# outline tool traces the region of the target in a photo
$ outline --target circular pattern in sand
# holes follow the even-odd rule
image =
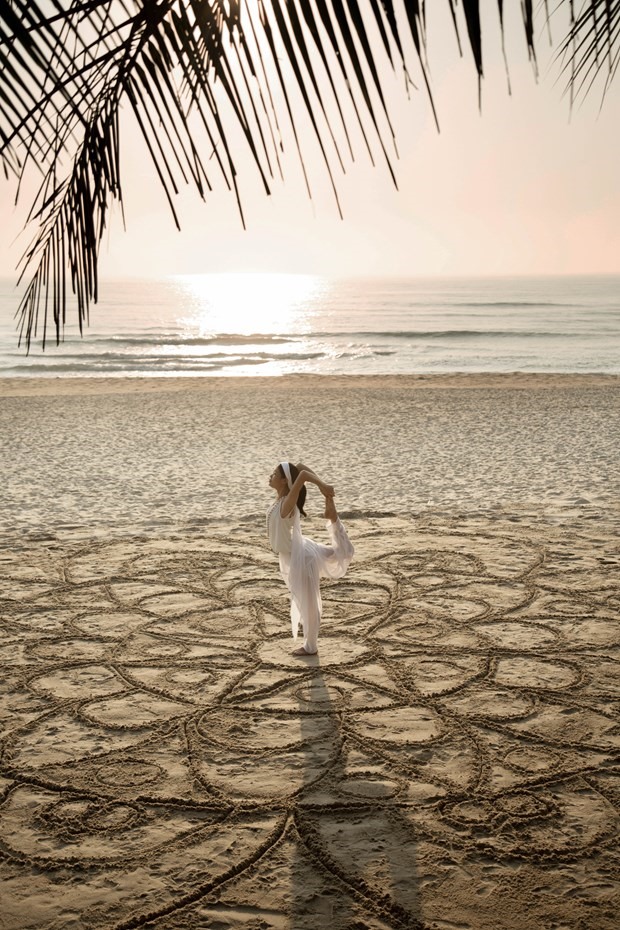
[[[377,798],[387,798],[395,796],[399,790],[399,786],[396,782],[376,776],[361,776],[357,777],[351,777],[341,783],[339,787],[341,791],[348,795],[370,799]]]
[[[531,696],[491,687],[481,688],[474,685],[463,692],[446,699],[446,706],[453,708],[465,716],[484,717],[494,719],[510,719],[522,717],[530,713],[535,705],[535,701]]]
[[[140,816],[135,807],[122,804],[103,804],[90,806],[81,817],[82,824],[85,829],[91,832],[117,832],[133,826]]]
[[[505,763],[518,770],[535,773],[548,771],[559,766],[560,760],[558,756],[550,750],[530,746],[516,747],[505,755]]]
[[[484,635],[493,643],[503,648],[523,650],[527,652],[534,651],[554,643],[557,638],[553,631],[540,624],[528,623],[521,623],[513,621],[497,621],[492,623],[479,623],[472,626],[475,631]]]
[[[292,748],[299,745],[308,735],[303,719],[296,714],[285,714],[253,712],[246,709],[238,709],[234,715],[224,710],[207,712],[196,721],[196,733],[208,742],[220,746],[250,750],[282,750],[287,747]],[[319,740],[324,734],[331,734],[334,728],[327,716],[315,722],[311,730]]]
[[[295,689],[294,694],[297,699],[307,705],[308,709],[323,711],[331,711],[344,705],[345,701],[345,697],[343,690],[332,686],[327,686],[322,680],[318,682],[316,680],[301,688]]]
[[[121,762],[108,764],[98,769],[96,775],[99,782],[103,784],[115,787],[124,787],[134,785],[143,785],[156,782],[163,772],[162,766],[138,760],[125,759]]]
[[[494,805],[489,801],[485,800],[477,801],[465,800],[453,804],[447,805],[444,809],[444,816],[449,820],[468,826],[475,826],[478,824],[485,823],[493,818],[495,811]]]
[[[594,915],[598,930],[615,930],[615,903],[618,782],[611,766],[619,745],[615,663],[601,648],[614,639],[608,563],[587,556],[583,576],[576,576],[576,563],[599,544],[600,524],[587,542],[565,529],[542,541],[539,522],[526,534],[520,522],[448,521],[435,515],[411,523],[361,520],[355,525],[357,554],[345,584],[326,584],[319,656],[292,657],[287,597],[270,555],[249,522],[222,536],[130,540],[107,547],[25,548],[0,554],[4,567],[32,560],[33,578],[45,581],[45,607],[27,596],[27,583],[10,587],[0,689],[4,713],[0,781],[0,874],[9,895],[8,913],[28,913],[28,926],[65,926],[67,915],[93,930],[149,924],[182,929],[220,924],[228,930],[256,922],[285,927],[417,926],[420,921],[461,925],[468,913],[489,930],[537,930],[553,915],[565,923]],[[589,648],[596,618],[605,615],[600,648]],[[399,539],[400,553],[386,552],[385,525]],[[71,581],[76,560],[82,583]]]
[[[580,676],[579,671],[568,663],[523,656],[511,656],[499,659],[496,669],[495,678],[500,684],[521,688],[560,690],[576,684]]]
[[[348,723],[357,733],[368,739],[403,745],[423,743],[435,739],[441,734],[443,727],[440,715],[435,711],[427,707],[391,707],[367,713],[354,713],[348,719]]]

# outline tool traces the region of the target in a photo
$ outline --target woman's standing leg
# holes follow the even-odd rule
[[[320,589],[320,564],[317,556],[319,547],[311,539],[304,539],[304,564],[303,575],[300,588],[297,593],[297,600],[304,638],[302,646],[294,650],[293,654],[297,656],[312,655],[318,651],[318,639],[320,624],[322,603]]]
[[[308,617],[304,617],[303,622],[304,641],[303,646],[304,654],[316,654],[318,650],[318,637],[320,625],[320,610],[315,607]]]

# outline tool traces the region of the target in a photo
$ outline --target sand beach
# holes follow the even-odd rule
[[[0,926],[5,930],[122,930],[138,926],[164,930],[389,930],[617,930],[620,910],[620,377],[588,375],[450,376],[0,380],[0,607],[2,622],[0,729]],[[357,552],[345,579],[323,585],[323,624],[318,657],[292,658],[287,594],[264,532],[268,473],[283,456],[306,462],[336,486],[338,504]],[[324,533],[319,494],[310,492],[304,531],[318,539]]]

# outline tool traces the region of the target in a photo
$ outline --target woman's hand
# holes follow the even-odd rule
[[[305,480],[315,484],[323,495],[327,498],[335,496],[335,491],[334,487],[322,481],[314,471],[306,465],[300,462],[296,466],[300,475],[303,471],[306,475]]]

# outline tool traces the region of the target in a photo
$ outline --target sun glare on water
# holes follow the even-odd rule
[[[243,335],[260,334],[302,333],[309,330],[309,320],[314,305],[325,287],[325,281],[318,276],[291,274],[224,273],[216,274],[175,276],[175,281],[186,294],[190,310],[187,322],[193,324],[200,335],[217,334],[234,334]]]

